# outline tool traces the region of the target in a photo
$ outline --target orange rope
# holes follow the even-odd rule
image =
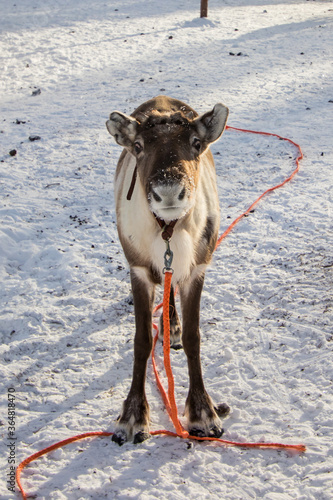
[[[246,448],[259,448],[282,449],[299,452],[305,452],[307,448],[303,445],[292,445],[277,443],[244,443],[225,440],[219,438],[190,436],[179,421],[177,407],[174,394],[174,380],[171,367],[170,358],[170,333],[169,302],[172,278],[172,272],[166,271],[165,278],[164,298],[162,303],[155,307],[154,312],[163,307],[164,341],[164,363],[168,381],[168,395],[165,391],[162,384],[157,370],[154,352],[158,336],[158,332],[154,338],[152,354],[152,362],[157,384],[163,399],[166,408],[176,430],[176,432],[164,430],[151,431],[150,435],[166,435],[176,437],[187,438],[199,441],[213,441],[221,443],[228,446],[234,446]],[[30,456],[21,462],[17,468],[16,473],[16,480],[22,495],[23,500],[27,500],[27,496],[22,486],[21,477],[22,470],[31,462],[48,453],[66,445],[89,437],[103,436],[110,437],[113,433],[109,432],[98,431],[94,432],[89,432],[68,438],[52,445]],[[238,131],[275,137],[289,142],[298,148],[299,154],[295,161],[296,163],[296,168],[288,178],[278,185],[268,189],[242,214],[231,224],[218,240],[215,249],[220,245],[222,241],[238,222],[253,209],[253,208],[266,194],[275,190],[283,186],[293,178],[299,170],[299,161],[304,157],[300,146],[291,140],[272,133],[254,131],[231,127],[227,126],[227,129]],[[153,328],[158,331],[158,327],[153,323]]]
[[[171,288],[172,272],[166,271],[165,276],[165,280],[163,302],[163,341],[164,365],[168,380],[168,396],[166,393],[161,382],[156,366],[154,351],[158,337],[158,327],[154,324],[153,326],[157,333],[154,338],[152,354],[152,362],[157,384],[170,417],[177,432],[173,432],[165,430],[151,431],[150,435],[158,435],[162,434],[175,437],[187,438],[200,441],[213,441],[221,443],[225,445],[238,447],[255,448],[283,449],[298,452],[305,452],[307,448],[303,445],[293,445],[277,443],[244,443],[231,441],[213,437],[204,437],[192,436],[184,429],[179,420],[177,408],[174,395],[174,381],[170,359],[170,329],[169,306],[169,300]],[[155,310],[160,307],[159,305]]]
[[[275,137],[281,140],[286,141],[298,148],[299,153],[295,160],[296,167],[292,173],[284,181],[277,185],[268,189],[257,198],[246,211],[236,218],[228,228],[224,232],[220,237],[217,242],[215,249],[216,250],[221,243],[224,238],[228,235],[235,226],[242,218],[250,213],[250,212],[266,194],[272,192],[290,182],[299,170],[299,163],[303,158],[303,153],[300,145],[289,139],[273,133],[264,132],[249,130],[227,126],[226,129],[232,130],[254,134],[261,135],[270,136]]]
[[[257,443],[239,442],[231,441],[213,437],[201,437],[189,435],[188,434],[187,438],[192,440],[203,441],[213,441],[221,443],[227,446],[246,448],[258,448],[279,449],[289,451],[293,451],[298,453],[302,453],[306,451],[306,446],[301,444],[302,445],[294,445],[278,443],[265,443],[255,442]],[[173,437],[183,437],[172,431],[162,430],[158,430],[156,431],[151,431],[150,434],[153,435],[159,435],[164,434]]]
[[[166,270],[165,275],[164,293],[163,306],[163,322],[164,328],[163,341],[164,365],[168,380],[168,399],[170,407],[170,411],[169,414],[175,428],[178,436],[185,438],[189,436],[189,434],[182,426],[178,418],[178,414],[174,391],[175,393],[174,379],[171,366],[170,357],[170,329],[169,306],[169,301],[171,289],[172,276],[172,272]]]
[[[89,432],[74,436],[56,443],[48,447],[41,450],[30,456],[21,462],[17,468],[16,473],[16,480],[22,495],[23,499],[26,500],[27,496],[22,486],[20,477],[22,471],[28,464],[42,456],[61,447],[63,447],[70,443],[90,437],[101,436],[111,436],[113,433],[110,432],[97,431],[93,432]]]
[[[170,361],[170,330],[169,307],[169,301],[172,277],[172,273],[165,272],[165,277],[164,294],[163,303],[156,307],[154,313],[163,305],[163,323],[164,337],[163,341],[164,361],[164,365],[168,380],[168,397],[161,382],[156,366],[154,352],[158,336],[158,332],[154,339],[152,355],[153,367],[158,387],[161,393],[164,402],[171,419],[177,432],[175,433],[163,430],[151,432],[152,435],[163,434],[202,441],[216,441],[226,445],[253,448],[269,448],[293,450],[299,452],[305,452],[307,448],[303,445],[292,445],[277,443],[242,443],[211,437],[202,437],[192,436],[184,429],[179,421],[177,409],[174,394],[174,381]],[[242,214],[231,224],[218,240],[215,249],[220,245],[222,241],[237,223],[252,210],[255,205],[268,193],[273,191],[283,186],[293,178],[299,170],[299,161],[304,157],[300,146],[288,138],[284,138],[276,134],[248,130],[231,127],[226,128],[238,131],[276,137],[282,140],[285,140],[297,147],[299,151],[299,155],[296,159],[296,167],[290,176],[278,185],[268,189]],[[153,325],[156,330],[158,330],[157,326]]]

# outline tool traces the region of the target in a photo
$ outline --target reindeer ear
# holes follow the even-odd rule
[[[229,112],[228,108],[222,104],[218,102],[212,110],[198,117],[194,122],[196,126],[200,139],[208,144],[216,141],[222,134],[225,128]]]
[[[107,129],[111,135],[115,138],[116,142],[122,146],[129,148],[133,145],[136,136],[138,123],[134,118],[126,115],[122,113],[116,111],[112,113],[111,112],[109,120],[106,123]]]

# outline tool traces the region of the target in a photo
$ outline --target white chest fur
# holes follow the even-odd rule
[[[132,194],[131,200],[127,200],[127,194],[132,181],[135,164],[135,160],[132,156],[128,155],[118,173],[115,184],[115,191],[117,207],[117,220],[122,237],[138,257],[138,261],[134,266],[142,266],[142,262],[148,262],[161,274],[165,266],[164,259],[166,245],[161,236],[161,230],[149,208],[146,196],[138,175],[134,190]],[[197,248],[200,243],[199,236],[204,229],[209,209],[204,193],[205,189],[200,187],[196,193],[196,201],[193,211],[185,224],[182,219],[177,222],[170,244],[173,255],[172,267],[174,271],[174,282],[178,283],[188,279],[195,265]]]

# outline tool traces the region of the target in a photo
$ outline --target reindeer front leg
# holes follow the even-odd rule
[[[220,437],[223,432],[222,425],[212,401],[205,389],[202,374],[200,356],[200,333],[199,329],[200,307],[200,301],[204,278],[204,273],[199,276],[196,273],[196,277],[190,278],[186,284],[181,287],[181,295],[183,322],[183,344],[184,350],[187,356],[189,375],[189,391],[186,403],[185,413],[188,419],[188,430],[191,435],[203,437]],[[225,405],[225,409],[229,408]]]
[[[148,278],[148,273],[145,272],[144,268],[133,268],[131,271],[131,279],[134,302],[136,329],[134,344],[134,361],[132,383],[128,396],[124,402],[122,412],[119,418],[116,430],[111,439],[121,445],[126,441],[132,437],[135,444],[143,441],[149,437],[149,408],[145,392],[145,383],[147,362],[151,352],[152,346],[152,310],[154,301],[155,287]]]

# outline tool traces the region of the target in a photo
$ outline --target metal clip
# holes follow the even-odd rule
[[[173,269],[171,267],[171,266],[173,259],[173,253],[170,248],[169,240],[165,240],[166,244],[166,250],[164,256],[164,262],[165,266],[163,270],[163,273],[167,272],[165,271],[172,272],[173,272]]]

